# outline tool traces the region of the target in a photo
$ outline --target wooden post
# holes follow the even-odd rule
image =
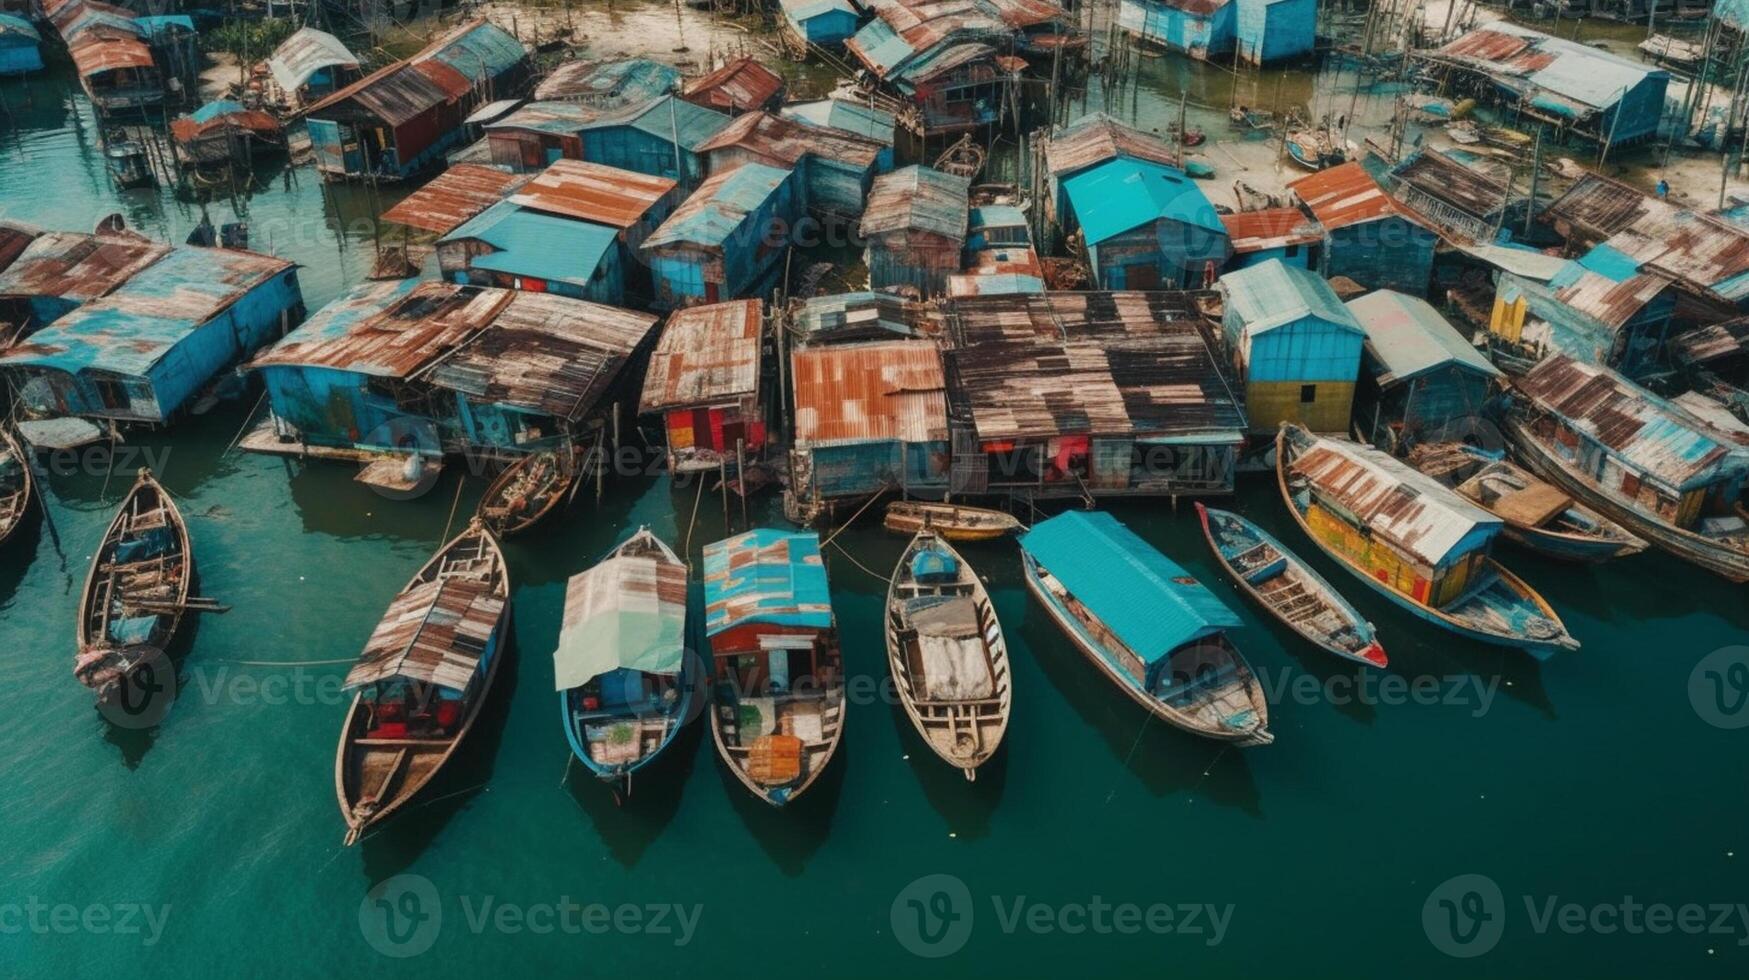
[[[1536,210],[1537,196],[1540,180],[1540,168],[1541,148],[1544,126],[1539,123],[1533,150],[1533,159],[1531,171],[1529,196],[1524,231],[1526,237],[1530,236]]]
[[[743,528],[750,528],[750,523],[747,508],[747,480],[745,456],[745,440],[738,437],[736,446],[737,462],[737,468],[739,487],[738,493],[740,497]]]

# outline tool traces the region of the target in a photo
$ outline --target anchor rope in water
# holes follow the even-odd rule
[[[843,546],[832,543],[831,546],[835,549],[855,566],[872,577],[883,583],[891,581],[887,576],[883,576],[871,570],[862,564],[847,550]]]
[[[247,431],[256,414],[267,397],[267,393],[264,389],[258,400],[245,417],[242,425],[232,440],[228,443],[226,448],[220,455],[219,459],[223,460],[237,445]]]
[[[704,489],[704,480],[701,474],[697,477],[698,487],[688,525],[683,548],[689,572],[691,567],[691,557],[690,544],[698,513],[699,505]]]
[[[1123,766],[1127,769],[1153,717],[1153,711],[1146,711],[1144,715],[1144,721],[1124,759]],[[1103,803],[1109,804],[1115,796],[1116,788],[1115,783]]]
[[[893,485],[889,482],[876,492],[854,513],[822,542],[822,547],[832,543],[836,537],[851,525],[864,511],[889,490]]]
[[[440,542],[445,542],[449,540],[454,518],[459,507],[459,502],[466,480],[465,475],[458,480],[458,486],[444,530],[440,538]]]

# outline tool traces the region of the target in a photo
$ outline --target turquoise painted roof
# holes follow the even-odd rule
[[[1038,523],[1021,538],[1021,548],[1055,577],[1134,652],[1152,665],[1187,643],[1243,624],[1239,616],[1181,567],[1106,512],[1070,511]]]
[[[190,118],[198,124],[203,125],[219,117],[236,113],[242,113],[248,111],[242,104],[229,100],[217,100],[205,104],[190,114]]]
[[[9,13],[0,13],[0,36],[16,35],[24,37],[34,41],[40,41],[40,35],[36,28],[25,18]]]
[[[644,248],[680,242],[713,246],[722,245],[734,234],[746,217],[762,206],[790,177],[792,172],[757,163],[746,163],[722,174],[711,177],[644,241]]]
[[[853,17],[857,16],[856,8],[846,0],[780,0],[780,5],[788,18],[797,23],[802,23],[810,19],[827,13],[840,12],[848,14]]]
[[[679,145],[684,149],[692,150],[717,134],[731,121],[728,115],[689,102],[669,94],[657,100],[628,123],[635,128],[664,140],[673,141],[677,132]]]
[[[884,77],[915,53],[915,49],[896,34],[884,20],[876,18],[859,30],[851,41],[867,60],[872,62],[877,74]]]
[[[1224,293],[1230,309],[1237,314],[1247,333],[1254,335],[1309,317],[1321,319],[1355,334],[1365,334],[1363,329],[1324,278],[1304,268],[1287,264],[1278,259],[1271,260],[1223,275],[1218,284]]]
[[[1216,211],[1196,183],[1178,169],[1153,162],[1118,157],[1099,164],[1069,178],[1063,184],[1089,246],[1165,217],[1224,237],[1227,233]]]
[[[846,99],[825,99],[817,101],[787,104],[780,109],[781,116],[808,124],[833,128],[874,139],[890,147],[895,142],[896,120],[892,114]]]
[[[500,74],[515,66],[526,57],[525,49],[517,39],[494,24],[483,22],[459,35],[429,56],[455,69],[470,81]]]
[[[136,17],[135,21],[148,36],[167,33],[174,29],[194,34],[197,28],[189,15],[157,15]]]
[[[811,532],[795,532],[761,528],[705,546],[703,553],[703,581],[706,610],[706,632],[709,637],[738,626],[752,623],[828,630],[833,624],[829,586],[817,535]]]
[[[522,208],[508,201],[500,201],[443,238],[443,243],[473,238],[491,245],[497,251],[472,257],[468,264],[473,268],[587,286],[608,251],[616,245],[616,230],[604,226]]]

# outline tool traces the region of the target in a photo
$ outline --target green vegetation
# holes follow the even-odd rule
[[[297,29],[290,17],[249,21],[229,20],[205,35],[208,50],[228,52],[245,61],[261,60],[266,57]]]

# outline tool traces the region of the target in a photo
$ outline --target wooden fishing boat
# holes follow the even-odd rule
[[[936,754],[974,781],[977,768],[993,756],[1006,730],[1011,710],[1011,674],[1004,637],[990,597],[974,571],[940,535],[927,529],[918,532],[900,559],[888,586],[885,631],[888,661],[902,705],[920,735]]]
[[[599,564],[569,579],[558,647],[554,650],[555,679],[567,741],[578,760],[619,797],[629,796],[633,775],[654,761],[696,713],[698,693],[696,658],[687,656],[687,568],[671,549],[645,526],[607,555]]]
[[[1375,629],[1343,596],[1307,564],[1259,526],[1231,512],[1208,508],[1199,502],[1195,505],[1207,540],[1224,569],[1243,592],[1277,619],[1309,642],[1338,657],[1381,668],[1389,665],[1385,652],[1376,639]]]
[[[1286,134],[1284,145],[1288,156],[1297,165],[1307,170],[1318,171],[1344,162],[1346,155],[1338,141],[1329,132],[1309,129],[1293,129]]]
[[[125,136],[112,136],[104,148],[106,168],[118,189],[124,190],[157,184],[156,177],[149,161],[146,147],[142,142]]]
[[[707,546],[704,551],[704,590],[707,640],[712,654],[715,679],[711,734],[719,755],[735,778],[754,795],[777,807],[793,802],[815,784],[836,753],[841,740],[846,702],[842,658],[818,536],[812,533],[757,529]]]
[[[510,611],[510,582],[504,558],[493,534],[476,519],[429,560],[394,598],[345,680],[345,688],[358,690],[344,721],[335,762],[335,790],[346,826],[345,845],[354,844],[364,832],[399,811],[436,777],[474,725],[502,660],[501,642]]]
[[[1262,686],[1226,633],[1242,624],[1241,619],[1183,569],[1105,512],[1070,511],[1037,524],[1020,538],[1024,575],[1029,591],[1081,653],[1132,700],[1166,722],[1185,731],[1244,747],[1269,744],[1268,707]]]
[[[964,542],[997,539],[1021,528],[1020,520],[1000,510],[926,501],[894,501],[887,506],[883,525],[889,530],[913,534],[928,528],[948,540]]]
[[[130,673],[166,651],[189,607],[195,561],[186,525],[179,509],[147,469],[141,469],[96,549],[82,593],[78,616],[75,677],[97,692],[99,703],[109,703],[118,695]]]
[[[986,149],[974,142],[968,132],[950,146],[937,158],[934,169],[970,180],[976,176],[984,167],[986,159]]]
[[[1432,443],[1415,447],[1407,458],[1412,466],[1450,486],[1460,495],[1505,521],[1504,537],[1525,548],[1552,559],[1579,562],[1597,562],[1639,553],[1649,544],[1560,490],[1509,461],[1462,443]]]
[[[501,539],[524,532],[556,509],[562,501],[568,500],[578,484],[580,469],[576,452],[566,450],[542,450],[522,456],[497,476],[484,493],[477,507],[479,518]]]
[[[1358,579],[1412,615],[1478,642],[1523,648],[1541,660],[1561,649],[1578,649],[1579,643],[1567,633],[1556,611],[1536,592],[1486,553],[1502,522],[1399,460],[1369,447],[1315,436],[1299,426],[1285,423],[1276,438],[1278,487],[1290,513],[1310,539]]]
[[[9,428],[0,427],[0,545],[9,539],[23,522],[34,497],[34,478],[30,457],[17,437]]]

